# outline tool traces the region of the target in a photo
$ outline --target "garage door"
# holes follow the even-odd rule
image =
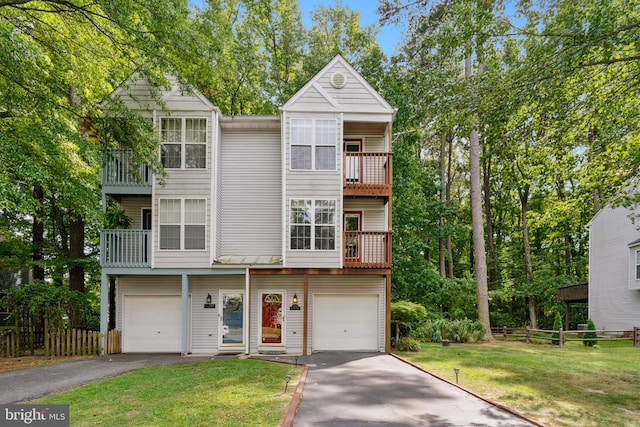
[[[181,352],[181,296],[124,296],[123,342],[123,352]]]
[[[319,294],[314,296],[313,305],[313,313],[312,339],[314,351],[343,350],[378,351],[379,322],[378,309],[378,295],[337,295]]]

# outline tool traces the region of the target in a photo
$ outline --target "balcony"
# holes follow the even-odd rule
[[[127,149],[125,150],[110,150],[105,155],[104,165],[102,171],[102,185],[104,193],[113,194],[151,195],[152,190],[152,174],[147,165],[136,165],[133,160],[133,150]]]
[[[343,177],[344,196],[354,196],[358,197],[367,196],[383,197],[387,200],[391,195],[391,178],[392,174],[391,167],[391,153],[374,153],[352,152],[344,152]]]
[[[100,262],[102,267],[112,267],[135,268],[150,267],[151,251],[151,230],[102,230],[100,238]]]
[[[379,231],[345,231],[343,236],[344,246],[344,268],[391,268],[391,232]]]

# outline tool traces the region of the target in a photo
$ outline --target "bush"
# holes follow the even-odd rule
[[[425,342],[442,342],[443,339],[447,339],[453,342],[464,343],[468,343],[477,342],[483,340],[486,332],[484,326],[481,322],[471,320],[466,318],[461,320],[455,320],[451,321],[444,319],[440,319],[432,321],[427,321],[415,330],[412,336]]]
[[[597,344],[597,340],[594,338],[597,338],[597,333],[595,332],[585,332],[583,335],[583,342],[584,346],[592,347],[593,346]],[[595,331],[596,329],[595,325],[592,319],[588,319],[587,326],[587,331]]]
[[[408,351],[417,352],[421,351],[420,341],[410,337],[401,337],[398,341],[396,348],[399,351]]]
[[[412,330],[412,325],[424,320],[427,314],[426,308],[422,305],[407,301],[399,301],[391,304],[391,321],[396,327],[396,331],[394,343],[400,343],[400,334],[401,328],[404,333]]]
[[[553,345],[559,345],[560,343],[559,338],[559,330],[563,327],[561,315],[557,312],[556,312],[553,326],[553,330],[558,332],[553,332],[552,337],[552,341],[551,341]]]

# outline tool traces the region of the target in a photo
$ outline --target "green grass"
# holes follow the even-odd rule
[[[142,369],[113,378],[43,398],[33,403],[70,404],[71,426],[238,426],[245,425],[274,427],[283,420],[297,383],[302,367],[254,360],[227,360]],[[286,395],[284,391],[286,374],[292,376]]]
[[[455,383],[455,368],[459,368],[459,384],[464,387],[492,400],[503,404],[537,421],[550,426],[640,426],[640,349],[629,344],[601,345],[589,348],[577,342],[567,343],[563,349],[557,346],[499,341],[493,344],[453,344],[447,347],[437,344],[423,344],[420,353],[397,353],[402,357],[445,379]]]

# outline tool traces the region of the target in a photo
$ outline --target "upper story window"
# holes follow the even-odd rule
[[[308,119],[292,118],[290,124],[291,158],[290,168],[296,170],[336,170],[337,124],[336,119]]]
[[[635,251],[635,278],[636,280],[640,280],[640,249]]]
[[[336,200],[291,200],[290,211],[290,250],[297,250],[335,250],[336,223]]]
[[[162,118],[160,128],[162,145],[161,152],[161,160],[164,167],[173,169],[206,168],[207,118]]]
[[[159,248],[163,250],[205,250],[206,223],[206,199],[159,199],[159,240],[160,244]]]

